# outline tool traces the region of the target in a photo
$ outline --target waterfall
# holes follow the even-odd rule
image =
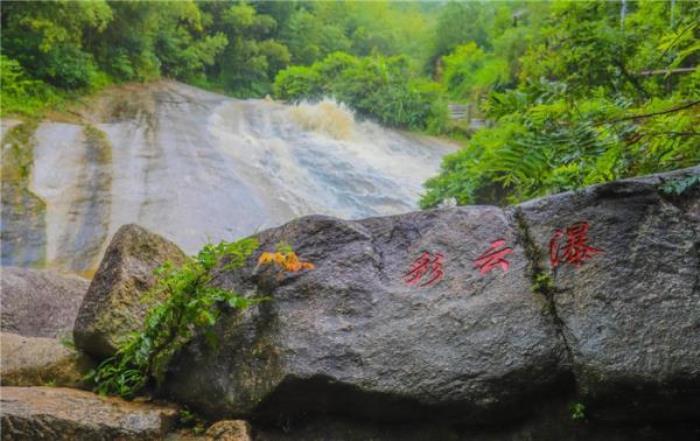
[[[92,110],[93,126],[104,134],[105,146],[99,147],[85,135],[85,128],[75,124],[42,121],[35,135],[34,163],[29,189],[46,204],[45,264],[54,268],[87,273],[96,266],[110,236],[123,224],[135,222],[176,242],[188,253],[195,253],[206,241],[233,240],[285,222],[302,215],[321,214],[350,218],[396,214],[416,209],[423,181],[437,173],[442,156],[456,147],[436,139],[384,128],[374,123],[360,120],[347,108],[331,100],[292,106],[268,100],[236,100],[174,82],[162,82],[105,95]]]

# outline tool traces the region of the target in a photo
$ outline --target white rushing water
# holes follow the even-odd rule
[[[45,264],[67,270],[84,271],[94,268],[111,235],[124,223],[137,223],[168,238],[192,254],[206,241],[232,240],[307,214],[328,214],[349,219],[401,213],[416,209],[423,182],[438,171],[441,157],[455,148],[438,140],[387,129],[370,122],[358,122],[349,110],[329,100],[314,104],[285,105],[268,100],[236,100],[173,82],[166,82],[103,98],[94,125],[105,133],[109,146],[106,151],[77,124],[43,122],[37,131],[30,190],[46,203]]]

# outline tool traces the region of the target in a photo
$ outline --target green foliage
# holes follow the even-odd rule
[[[129,399],[154,381],[157,387],[162,382],[170,361],[176,353],[198,333],[203,334],[211,344],[217,344],[212,329],[225,306],[237,309],[245,308],[262,300],[241,297],[233,292],[211,286],[214,270],[234,269],[243,266],[246,260],[258,247],[257,239],[249,238],[232,243],[222,242],[217,245],[208,244],[193,258],[179,268],[167,263],[156,270],[157,284],[145,297],[150,300],[164,298],[163,302],[156,302],[149,310],[146,316],[143,329],[130,335],[121,342],[116,355],[105,360],[86,378],[95,384],[95,390],[102,394],[115,394]]]
[[[410,67],[408,59],[402,56],[384,57],[377,55],[361,58],[345,53],[335,53],[309,67],[294,66],[280,72],[275,80],[274,91],[276,97],[290,101],[315,100],[323,96],[328,96],[348,105],[361,115],[375,119],[386,125],[439,132],[443,129],[447,116],[446,104],[442,87],[438,84],[419,77]]]
[[[91,54],[84,51],[82,43],[84,35],[88,32],[101,32],[111,18],[111,10],[105,1],[87,2],[3,2],[1,8],[3,24],[2,53],[7,56],[20,62],[24,69],[38,79],[60,88],[75,89],[88,86],[97,73]]]
[[[585,411],[586,409],[584,404],[580,402],[574,402],[570,404],[569,409],[571,418],[575,421],[582,421],[586,419]]]
[[[163,7],[163,3],[153,2],[118,2],[110,3],[113,13],[113,19],[102,33],[89,46],[103,69],[115,78],[121,80],[149,80],[164,75],[188,81],[195,77],[204,75],[205,68],[213,64],[217,54],[221,53],[228,43],[226,36],[216,30],[205,30],[206,21],[198,5],[192,1],[167,2],[167,7]]]
[[[538,272],[533,274],[533,284],[532,282],[531,290],[536,293],[540,293],[546,296],[551,295],[555,288],[554,282],[552,278],[549,274],[542,272]]]
[[[206,421],[185,407],[179,410],[177,426],[190,427],[195,435],[199,435],[203,434],[206,430]]]
[[[357,56],[366,56],[377,53],[389,56],[403,54],[412,58],[416,65],[421,64],[427,55],[431,28],[432,14],[425,10],[425,4],[382,1],[365,2],[347,1],[345,2],[303,2],[300,6],[281,27],[281,37],[287,44],[292,54],[292,61],[296,64],[309,65],[335,52],[345,52]]]
[[[626,177],[671,170],[700,163],[699,134],[696,129],[700,123],[700,92],[698,71],[675,75],[653,73],[656,68],[675,66],[696,66],[700,59],[699,36],[700,6],[687,3],[678,7],[678,24],[670,25],[668,3],[641,2],[633,5],[622,24],[618,4],[602,2],[558,2],[548,10],[524,8],[538,26],[518,33],[528,37],[529,43],[509,71],[510,79],[486,73],[484,83],[479,76],[486,60],[496,56],[472,43],[460,46],[444,59],[444,82],[452,96],[476,101],[491,124],[475,132],[460,151],[444,158],[441,173],[427,181],[421,207],[430,208],[451,200],[458,204],[481,203],[512,203],[535,197]],[[514,45],[505,30],[492,46],[497,48],[512,47],[515,54],[522,49]],[[513,62],[512,54],[505,58]]]
[[[479,101],[479,97],[493,88],[509,82],[508,67],[506,61],[484,51],[473,42],[457,46],[453,52],[443,57],[443,83],[446,89],[450,91],[450,96],[456,100]]]
[[[54,46],[44,55],[42,63],[38,63],[32,68],[32,72],[49,83],[60,88],[69,89],[73,89],[84,88],[90,85],[92,80],[97,74],[96,68],[91,56],[85,53],[75,46],[67,45],[65,46]]]
[[[77,95],[87,93],[105,86],[114,81],[156,79],[162,74],[186,80],[203,75],[205,67],[214,63],[215,57],[229,43],[222,33],[204,33],[200,8],[192,1],[170,2],[167,7],[151,2],[109,2],[96,0],[88,2],[4,2],[0,5],[3,29],[2,48],[2,86],[3,114],[17,113],[27,115],[37,115],[44,107],[53,107],[61,103],[70,91]]]
[[[278,23],[271,15],[259,13],[254,5],[243,3],[220,3],[203,3],[202,9],[212,20],[210,29],[226,36],[229,44],[216,56],[214,64],[208,73],[233,94],[240,97],[263,96],[271,91],[271,83],[275,73],[289,64],[291,57],[287,46],[275,40],[278,29]]]
[[[283,31],[282,35],[287,43],[292,56],[292,61],[299,64],[310,64],[334,52],[341,51],[349,51],[352,43],[345,34],[342,27],[335,23],[322,21],[317,18],[314,13],[303,8],[296,11],[290,18]]]
[[[480,47],[487,47],[491,44],[487,31],[490,22],[493,16],[494,8],[475,2],[450,2],[441,10],[433,44],[431,63],[452,51],[461,44],[473,42]]]
[[[700,186],[700,175],[692,175],[683,178],[670,180],[665,182],[660,186],[660,190],[664,193],[671,196],[679,196],[692,189]]]
[[[270,3],[237,1],[223,2],[197,2],[190,0],[159,2],[94,0],[87,2],[48,1],[26,2],[4,2],[0,3],[3,31],[2,54],[19,66],[9,66],[9,76],[23,71],[25,83],[2,82],[13,90],[3,93],[3,113],[36,113],[43,107],[40,103],[54,103],[53,95],[63,97],[62,91],[72,91],[77,95],[88,93],[113,82],[128,81],[147,81],[167,76],[241,97],[260,97],[272,92],[272,85],[277,73],[292,64],[312,64],[339,50],[363,57],[372,54],[407,55],[410,63],[418,66],[427,55],[431,13],[418,4],[397,4],[386,1],[368,3],[348,2],[327,3],[319,2]],[[307,72],[297,71],[286,76],[296,78],[287,90],[276,91],[283,96],[314,95],[314,79],[302,77]],[[413,93],[419,96],[432,93],[420,84],[414,84]]]
[[[301,66],[292,66],[278,73],[275,81],[273,90],[275,97],[288,101],[296,101],[303,98],[304,99],[313,100],[321,98],[323,93],[323,88],[322,78],[319,72],[311,67]]]
[[[0,115],[18,114],[28,116],[36,116],[44,107],[60,103],[62,98],[55,89],[38,80],[31,79],[25,72],[19,62],[0,54]]]

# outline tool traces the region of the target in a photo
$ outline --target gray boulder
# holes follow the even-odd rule
[[[2,398],[0,417],[3,441],[34,441],[38,440],[55,441],[145,441],[162,439],[175,422],[177,415],[176,408],[143,403],[129,402],[115,398],[101,397],[89,392],[72,389],[44,387],[2,387],[0,391]]]
[[[311,216],[259,234],[261,247],[242,270],[220,270],[214,283],[248,296],[268,296],[269,300],[244,312],[227,311],[214,329],[220,343],[214,347],[204,338],[196,339],[174,361],[165,386],[168,395],[212,417],[250,416],[257,421],[279,424],[317,413],[393,422],[430,420],[471,425],[495,424],[521,417],[555,396],[582,402],[589,418],[636,423],[642,418],[652,422],[691,421],[700,416],[700,388],[699,197],[697,188],[675,196],[658,191],[662,182],[700,172],[698,168],[667,175],[617,182],[537,200],[504,211],[494,207],[462,207],[355,221]],[[291,245],[301,258],[316,265],[315,269],[289,273],[270,265],[255,265],[260,252],[273,250],[280,241]],[[416,284],[408,284],[413,266],[426,251],[428,268]],[[480,259],[493,243],[497,251],[509,246],[509,252],[492,261],[491,271]],[[441,253],[443,279],[424,287],[438,271],[435,256]]]
[[[120,338],[140,328],[149,305],[142,297],[155,284],[154,270],[167,261],[178,265],[183,263],[188,257],[173,243],[134,224],[121,227],[114,236],[108,247],[81,306],[75,323],[74,338],[77,348],[97,357],[107,357],[115,353]]]
[[[545,198],[504,210],[485,206],[452,208],[354,221],[312,215],[258,234],[261,246],[241,269],[225,269],[225,261],[215,275],[214,284],[250,297],[263,296],[268,300],[241,312],[222,306],[224,313],[214,329],[218,344],[203,336],[197,337],[174,358],[161,393],[212,418],[246,417],[261,429],[255,439],[296,439],[279,428],[310,420],[297,439],[402,439],[400,428],[420,427],[415,439],[588,439],[649,439],[673,432],[675,439],[691,439],[700,429],[694,422],[700,415],[700,292],[700,188],[676,195],[658,191],[661,183],[699,172],[699,168],[677,173],[617,182]],[[112,338],[140,326],[145,306],[135,300],[152,285],[151,270],[170,256],[160,251],[144,265],[143,248],[127,237],[115,238],[97,276],[105,304],[100,314],[114,315],[102,335]],[[585,404],[585,417],[593,422],[603,420],[614,424],[573,430],[566,424],[554,425],[540,410],[557,402],[558,421],[570,420],[567,405],[571,400]],[[290,245],[301,259],[316,267],[295,272],[257,262],[262,253],[274,251],[282,242]],[[323,430],[323,415],[353,421],[344,436],[345,423]],[[132,225],[137,237],[147,237],[149,243],[162,244],[164,240]],[[680,431],[668,431],[668,425],[645,429],[643,424],[670,423]],[[128,289],[108,291],[123,280]]]
[[[537,264],[545,274],[551,274],[555,287],[552,297],[562,333],[568,346],[580,398],[596,418],[611,420],[686,420],[700,417],[700,189],[688,190],[682,195],[665,194],[658,189],[664,182],[700,173],[700,167],[684,171],[611,183],[529,202],[521,205],[519,211],[528,228],[529,239],[537,246]],[[579,240],[582,230],[587,230],[585,244]],[[555,232],[561,230],[560,239]]]
[[[306,217],[260,234],[261,248],[244,269],[223,271],[215,279],[220,286],[253,296],[270,296],[270,300],[241,314],[229,313],[216,325],[220,343],[216,349],[200,340],[189,346],[172,365],[167,387],[169,395],[211,416],[250,415],[272,422],[307,413],[336,413],[389,421],[421,420],[431,418],[482,424],[515,418],[529,411],[530,406],[567,381],[565,349],[550,318],[542,312],[546,304],[531,293],[527,260],[515,224],[503,210],[493,207],[466,207],[355,221],[316,216]],[[273,251],[279,242],[289,243],[302,259],[313,263],[317,268],[293,273],[266,266],[254,269],[260,251]],[[506,264],[495,259],[493,269],[480,271],[477,260],[495,241],[504,240]],[[427,272],[414,285],[407,274],[424,252],[431,253]],[[424,287],[439,271],[434,266],[436,254],[442,253],[442,279]]]
[[[26,337],[9,333],[0,333],[0,358],[2,362],[0,369],[0,383],[4,386],[40,386],[45,385],[79,387],[84,385],[83,378],[94,365],[89,358],[65,346],[57,339],[37,337]]]
[[[33,337],[58,337],[70,334],[81,303],[90,282],[79,277],[61,275],[52,271],[10,267],[1,267],[1,298],[0,319],[2,331]]]

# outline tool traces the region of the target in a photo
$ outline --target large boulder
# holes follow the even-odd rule
[[[552,296],[563,334],[570,352],[580,398],[591,410],[591,414],[601,419],[684,420],[700,417],[700,189],[690,189],[680,196],[660,191],[661,186],[693,174],[700,175],[700,166],[692,169],[670,174],[616,182],[528,202],[518,207],[532,241],[540,248],[538,266],[552,277],[556,289]]]
[[[1,298],[0,319],[2,331],[33,337],[56,337],[69,336],[71,332],[81,303],[89,285],[89,281],[79,277],[61,275],[52,271],[10,267],[1,267]]]
[[[3,362],[0,366],[0,383],[4,386],[31,386],[52,385],[57,386],[80,387],[84,385],[83,378],[94,365],[89,358],[67,347],[57,339],[37,337],[26,337],[9,333],[0,333],[0,358]]]
[[[177,412],[175,408],[143,403],[129,402],[115,398],[101,397],[89,392],[63,388],[39,387],[2,387],[0,391],[2,402],[0,413],[3,441],[34,441],[38,440],[55,441],[136,441],[161,440],[176,421]]]
[[[78,348],[97,357],[106,357],[114,354],[120,339],[131,332],[141,328],[149,304],[141,297],[155,284],[154,270],[167,261],[177,265],[182,264],[188,257],[173,243],[134,224],[129,224],[120,228],[112,239],[84,299],[79,311],[74,330],[74,340]]]
[[[529,411],[532,405],[567,382],[565,348],[550,317],[545,314],[546,304],[532,294],[527,261],[514,220],[497,207],[465,207],[354,221],[317,216],[305,217],[259,235],[261,247],[242,270],[224,270],[215,278],[219,286],[252,296],[267,296],[271,299],[241,313],[226,314],[215,327],[221,344],[214,348],[203,340],[190,345],[173,363],[167,386],[169,395],[211,416],[250,415],[272,422],[306,413],[338,413],[389,421],[416,420],[432,418],[481,424],[515,418]],[[316,269],[290,273],[268,266],[253,270],[261,251],[273,251],[280,241],[291,245],[301,258],[314,264]],[[427,252],[429,263],[422,278],[407,274]],[[504,260],[477,260],[495,243]],[[430,283],[442,270],[443,278]]]
[[[269,300],[243,312],[227,311],[214,328],[219,344],[203,337],[194,340],[173,362],[164,392],[212,417],[248,416],[257,421],[282,425],[306,415],[331,414],[390,422],[432,420],[484,425],[521,417],[555,395],[582,402],[588,417],[620,421],[690,421],[700,416],[700,283],[698,189],[678,195],[660,192],[661,183],[700,172],[698,168],[669,175],[612,183],[534,201],[504,211],[494,207],[464,207],[353,221],[311,216],[259,234],[261,247],[240,270],[222,268],[215,278],[216,285],[250,296],[265,296]],[[290,245],[302,259],[314,263],[315,269],[289,273],[273,266],[255,264],[263,251],[273,251],[280,241]],[[423,256],[427,265],[424,272],[415,271]]]

